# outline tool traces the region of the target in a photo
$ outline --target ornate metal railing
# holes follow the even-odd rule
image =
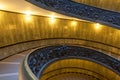
[[[77,58],[86,59],[100,64],[110,69],[115,72],[119,75],[120,75],[120,61],[117,60],[109,56],[97,51],[90,49],[82,47],[74,46],[50,46],[42,48],[36,50],[29,55],[27,60],[28,66],[30,69],[34,74],[35,75],[39,78],[39,77],[42,73],[42,72],[47,65],[49,63],[55,60],[57,60],[69,58]]]
[[[120,30],[120,13],[111,11],[98,8],[94,7],[79,3],[75,2],[74,2],[71,0],[26,0],[40,7],[42,7],[46,9],[54,11],[60,13],[74,17],[87,20],[100,23],[105,24],[110,26],[114,26],[115,28],[119,28]]]

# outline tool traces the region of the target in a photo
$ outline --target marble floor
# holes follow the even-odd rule
[[[0,80],[18,80],[18,71],[20,64],[28,53],[34,49],[30,49],[32,50],[29,50],[16,54],[5,59],[0,61]]]

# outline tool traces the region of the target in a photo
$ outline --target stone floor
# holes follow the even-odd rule
[[[31,50],[25,51],[15,55],[9,57],[1,61],[0,62],[0,80],[18,80],[18,71],[20,63],[22,62],[25,57],[32,49]]]

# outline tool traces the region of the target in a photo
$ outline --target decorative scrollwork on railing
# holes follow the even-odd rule
[[[40,7],[41,7],[54,11],[67,15],[68,15],[82,19],[83,19],[87,20],[101,23],[111,26],[113,26],[120,29],[120,13],[111,11],[98,8],[94,7],[79,3],[71,1],[72,0],[26,0],[28,1]]]
[[[50,61],[55,59],[59,59],[72,57],[81,58],[87,59],[100,63],[100,64],[105,66],[110,69],[114,71],[118,74],[120,75],[120,61],[117,60],[107,55],[106,55],[103,53],[90,49],[82,47],[74,46],[49,46],[47,47],[41,48],[36,50],[29,55],[28,58],[28,64],[32,72],[37,76],[38,76],[38,74],[42,68],[43,66],[44,65],[48,63]]]

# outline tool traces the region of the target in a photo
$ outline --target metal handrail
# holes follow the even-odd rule
[[[79,48],[79,49],[83,50],[83,53],[80,53],[80,54],[75,54],[81,51],[78,50],[78,52],[75,53],[68,53],[67,52],[63,54],[60,53],[60,51],[59,52],[56,52],[56,54],[54,54],[54,57],[52,57],[53,56],[51,52],[53,50],[54,51],[54,50],[57,50],[58,48],[62,48],[62,47],[64,48],[65,46],[56,46],[56,47],[54,46],[54,48],[50,49],[49,48],[53,47],[53,46],[49,46],[49,47],[44,47],[44,48],[41,48],[34,51],[28,57],[27,59],[28,59],[28,64],[30,68],[32,71],[37,76],[38,79],[41,75],[44,70],[49,64],[52,64],[53,62],[57,61],[57,60],[66,59],[66,58],[79,58],[79,59],[85,59],[85,60],[93,61],[93,62],[103,65],[104,66],[115,72],[115,73],[117,73],[118,75],[120,75],[120,61],[117,60],[109,56],[102,53],[101,53],[102,52],[94,51],[95,50],[87,49],[87,48],[79,47],[78,46],[76,47],[76,46],[66,46],[66,48],[71,48],[72,49],[73,48],[74,49],[74,48]],[[94,55],[89,55],[89,54],[92,51],[93,53],[92,54],[94,54]],[[38,71],[36,71],[37,69],[40,69]],[[36,62],[33,61],[36,59]],[[50,56],[50,52],[52,56]],[[35,64],[34,69],[33,66]],[[63,50],[63,53],[65,50]],[[45,56],[45,55],[48,55],[48,56]],[[85,49],[84,51],[83,49]],[[43,52],[41,52],[42,50]],[[108,62],[106,63],[106,61]],[[111,62],[110,64],[109,62]],[[35,68],[35,67],[37,67]],[[38,68],[38,67],[40,67]],[[67,50],[67,49],[66,49]],[[44,52],[45,51],[45,52]],[[87,52],[86,52],[87,51]],[[41,56],[40,56],[41,55]],[[50,59],[49,59],[50,58]],[[32,62],[33,62],[33,63]],[[39,63],[40,63],[40,64]],[[38,64],[39,64],[39,65]],[[35,71],[34,71],[35,70]]]

